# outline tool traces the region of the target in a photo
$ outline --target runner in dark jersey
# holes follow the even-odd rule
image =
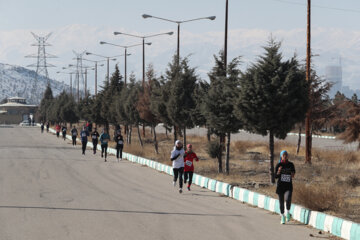
[[[41,133],[45,132],[44,131],[44,124],[45,123],[41,122]]]
[[[105,155],[105,162],[107,162],[107,155],[108,141],[110,141],[110,135],[108,133],[107,129],[104,129],[102,132],[101,136],[100,134],[101,150],[102,148],[101,157],[103,157],[105,153]]]
[[[78,133],[78,132],[75,126],[74,126],[71,131],[72,139],[72,145],[75,146],[76,144],[76,140]]]
[[[292,179],[294,178],[295,174],[295,168],[293,163],[289,161],[288,160],[288,154],[285,150],[280,153],[280,162],[276,165],[275,172],[275,176],[278,180],[277,184],[276,193],[278,194],[279,198],[281,217],[281,224],[285,224],[284,205],[284,199],[286,202],[286,221],[290,221],[291,217],[290,211],[291,205],[291,201],[293,188]]]
[[[88,139],[87,137],[89,136],[89,132],[88,132],[86,127],[84,125],[83,129],[80,134],[82,145],[82,154],[85,155],[86,148]]]
[[[62,130],[62,134],[64,142],[66,139],[66,133],[67,129],[66,125],[63,125]]]
[[[94,128],[94,130],[91,135],[93,146],[93,153],[96,154],[96,150],[98,142],[98,139],[100,135],[99,134],[97,131],[97,128]]]
[[[119,163],[119,160],[122,160],[122,154],[124,143],[123,137],[120,132],[115,138],[116,142],[116,149],[117,151],[116,156]]]

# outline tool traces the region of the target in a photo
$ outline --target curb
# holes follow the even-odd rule
[[[360,240],[360,224],[323,213],[311,210],[296,204],[292,204],[290,211],[294,219],[306,225],[309,225],[319,230],[324,231],[341,238],[349,240]],[[278,199],[273,198],[247,189],[231,185],[227,183],[208,178],[194,173],[193,176],[193,184],[227,196],[247,204],[279,214],[280,212]],[[147,166],[156,170],[172,176],[173,174],[172,167],[159,162],[123,152],[123,159],[126,159],[131,162]],[[108,148],[108,153],[111,154],[116,155],[116,149],[112,148]],[[92,143],[88,142],[87,147],[93,148]],[[53,133],[57,132],[51,128],[48,130]],[[99,144],[96,149],[101,150],[101,146]],[[67,135],[66,138],[72,140],[71,136]],[[77,141],[81,141],[78,138]]]

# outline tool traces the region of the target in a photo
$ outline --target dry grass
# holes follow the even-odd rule
[[[294,186],[295,189],[293,198],[294,202],[298,202],[308,208],[313,210],[322,212],[327,211],[339,211],[342,207],[344,202],[343,195],[343,188],[331,186],[327,184],[299,184],[299,183]]]

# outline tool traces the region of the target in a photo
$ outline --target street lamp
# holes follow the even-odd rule
[[[95,68],[94,66],[95,70],[95,97],[97,94],[97,71],[98,63],[100,62],[104,62],[107,60],[101,60],[97,61],[86,59],[82,59],[82,60],[91,62],[95,63]],[[100,66],[104,66],[104,64],[100,64],[102,65],[98,65]],[[116,59],[117,58],[113,59],[111,59],[115,61]]]
[[[125,74],[125,85],[126,87],[127,79],[127,56],[132,54],[127,54],[127,48],[129,48],[142,45],[142,42],[141,44],[137,44],[125,46],[115,44],[102,41],[99,43],[103,45],[105,44],[114,46],[124,48],[125,50],[125,55],[124,53],[125,59],[125,67],[124,65],[125,72],[124,70]],[[147,45],[151,45],[151,43],[144,43]]]
[[[55,73],[59,74],[60,73],[65,74],[69,74],[70,76],[70,95],[73,96],[72,80],[72,74],[76,72],[66,72],[58,71]],[[66,69],[68,68],[64,68],[64,67],[61,69]]]
[[[178,25],[177,32],[177,63],[179,67],[180,51],[180,24],[184,23],[189,22],[200,20],[204,20],[206,19],[211,20],[215,20],[216,18],[216,16],[203,17],[199,18],[192,19],[180,21],[172,20],[164,18],[154,16],[146,14],[143,14],[142,17],[145,18],[153,18],[161,20],[170,22],[175,23]]]
[[[106,59],[107,61],[107,80],[109,84],[109,62],[111,58],[114,61],[117,59],[115,58],[123,55],[118,55],[110,57],[108,56],[104,56],[102,55],[89,52],[86,52],[86,55],[91,55],[101,57]]]
[[[142,36],[130,34],[119,32],[114,32],[114,35],[124,35],[138,38],[142,38],[143,52],[143,78],[142,83],[144,88],[145,82],[145,38],[149,38],[162,35],[172,35],[173,33],[174,32],[169,32],[156,34],[150,35],[144,35]]]
[[[83,74],[85,74],[84,87],[84,95],[86,99],[87,96],[87,69],[95,70],[95,68],[93,67],[87,66],[83,67],[85,66],[82,66],[82,69],[85,69],[85,73]],[[79,80],[78,82],[77,90],[78,92],[78,100],[79,98]],[[76,65],[70,64],[69,63],[68,67],[76,67]]]

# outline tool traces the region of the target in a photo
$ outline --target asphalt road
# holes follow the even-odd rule
[[[41,134],[39,128],[16,127],[12,128],[0,128],[0,240],[43,240],[59,239],[74,240],[151,239],[217,239],[277,239],[296,240],[313,239],[309,234],[318,235],[316,230],[295,222],[280,226],[280,217],[269,212],[251,207],[229,198],[222,197],[217,194],[193,185],[191,193],[186,190],[182,195],[173,187],[171,177],[148,168],[126,161],[116,162],[113,156],[109,157],[109,162],[105,163],[98,154],[94,156],[89,149],[85,156],[81,155],[80,146],[72,147],[70,143],[47,133]]]

